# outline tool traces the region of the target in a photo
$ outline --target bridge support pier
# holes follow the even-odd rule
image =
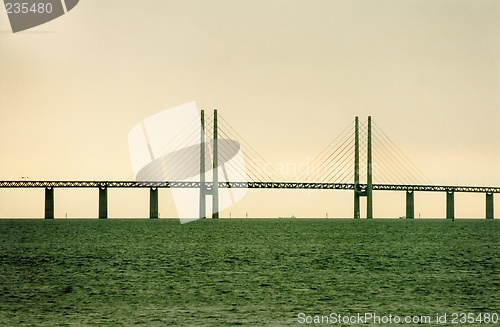
[[[494,194],[492,193],[486,193],[486,219],[494,219]]]
[[[158,188],[150,188],[150,219],[158,219]]]
[[[50,187],[46,187],[48,188],[45,188],[45,219],[54,219],[54,188]]]
[[[103,187],[105,186],[99,188],[99,219],[107,219],[108,217],[107,204],[107,187]]]
[[[446,194],[446,219],[450,219],[454,220],[455,219],[454,206],[454,192],[452,191],[448,191]]]
[[[414,192],[412,191],[407,191],[406,194],[406,219],[414,219]]]

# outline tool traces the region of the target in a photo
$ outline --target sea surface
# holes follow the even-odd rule
[[[436,315],[447,315],[439,326],[500,326],[492,322],[500,313],[500,220],[400,220],[378,219],[373,220],[333,219],[239,219],[201,220],[182,225],[175,219],[146,220],[136,219],[24,220],[0,220],[0,326],[311,326],[319,325],[342,326],[437,326]],[[431,316],[431,324],[398,324],[387,321],[389,315],[403,318]],[[350,319],[368,313],[374,314],[384,321],[341,321],[333,322],[333,318]],[[460,313],[471,314],[475,319],[490,316],[490,323],[460,323]],[[322,324],[314,324],[315,319],[324,319]],[[458,318],[452,323],[454,312]]]

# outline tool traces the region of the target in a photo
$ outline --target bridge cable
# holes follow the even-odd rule
[[[352,168],[351,161],[353,160],[352,151],[354,147],[354,139],[351,139],[348,144],[345,145],[338,156],[336,162],[340,164],[340,168],[337,172],[333,169],[327,175],[323,174],[320,178],[321,180],[328,179],[328,176],[330,181],[335,179],[339,174],[343,174],[344,171],[348,170],[352,172]],[[333,161],[333,159],[326,165],[330,168]]]
[[[331,166],[333,162],[339,162],[340,160],[343,165],[343,159],[347,153],[346,149],[350,147],[352,142],[349,142],[349,138],[342,144],[342,148],[339,148],[332,153],[327,159],[329,161],[323,161],[320,165],[321,169],[313,176],[310,177],[315,179],[312,180],[322,181],[325,179],[324,176],[328,176],[334,171]]]
[[[253,181],[261,181],[259,177],[251,170],[245,172],[244,168],[238,165],[234,165],[231,161],[232,158],[231,153],[227,153],[227,148],[226,146],[219,149],[219,153],[221,156],[221,158],[225,160],[225,165],[228,165],[236,172],[240,175],[242,179],[233,181],[234,182],[248,182],[249,174],[252,180]],[[237,146],[232,142],[228,142],[229,148],[233,153],[237,153],[242,147]],[[225,132],[221,130],[221,135],[228,140],[232,140]]]
[[[220,123],[220,128],[224,127],[225,132],[226,130],[226,135],[231,136],[231,139],[237,140],[243,145],[244,153],[248,159],[251,159],[250,154],[256,157],[260,160],[266,165],[264,170],[262,172],[266,177],[272,181],[276,180],[270,176],[274,174],[283,180],[285,180],[278,172],[274,170],[270,170],[266,167],[272,167],[244,138],[221,116],[219,115],[220,120],[221,124]],[[253,166],[261,170],[254,162],[254,160],[251,160]]]
[[[251,175],[252,180],[261,182],[263,181],[262,177],[259,177],[254,171],[249,169],[248,171],[248,175]],[[248,160],[246,161],[249,166],[248,168],[253,167],[257,169],[260,167],[256,167],[252,160]],[[221,134],[227,139],[229,140],[233,140],[234,138],[235,137],[231,137],[221,130]],[[236,152],[241,149],[243,150],[242,146],[241,148],[236,149],[234,143],[231,147],[232,150]],[[267,176],[267,180],[272,180],[271,176]],[[242,169],[240,166],[239,170],[242,171]],[[244,155],[245,157],[244,151],[242,151]]]
[[[386,140],[386,142],[398,157],[400,157],[404,165],[411,170],[413,176],[425,184],[432,185],[432,183],[418,167],[403,153],[400,149],[383,131],[374,121],[374,129],[377,133],[381,135],[381,138]]]
[[[418,179],[406,170],[397,159],[387,146],[374,135],[373,143],[377,148],[377,157],[381,159],[382,163],[379,167],[383,167],[381,170],[391,169],[388,171],[390,179],[394,182],[405,182],[418,183]]]
[[[182,132],[160,148],[157,152],[157,159],[169,153],[164,153],[167,148],[172,148],[175,143],[176,149],[180,149],[185,148],[188,144],[192,144],[196,142],[194,136],[196,132],[196,128],[193,129],[195,121],[194,120],[184,128]],[[143,173],[150,176],[153,175],[160,175],[158,174],[164,175],[163,167],[156,167],[152,165],[143,169]],[[185,138],[184,139],[180,139],[179,135]],[[181,160],[181,158],[177,157],[177,161]],[[189,134],[186,136],[187,132]]]
[[[325,159],[321,164],[322,168],[318,176],[320,180],[320,181],[324,179],[325,174],[327,174],[328,177],[329,171],[333,171],[332,167],[331,166],[333,162],[343,161],[342,160],[348,153],[347,149],[349,149],[354,141],[351,137],[345,140],[340,146],[340,147],[330,154],[330,156]],[[326,168],[326,172],[325,171]]]
[[[354,123],[352,123],[348,126],[327,145],[321,152],[312,159],[309,165],[306,172],[301,171],[295,178],[295,180],[299,180],[303,178],[308,181],[313,181],[317,179],[319,174],[323,174],[324,169],[328,169],[325,163],[334,153],[338,152],[339,148],[346,143],[345,137],[350,138],[350,134],[345,135],[347,131],[351,130]],[[305,174],[309,172],[309,166],[313,166],[313,172],[308,175]],[[314,168],[319,165],[319,172]],[[331,148],[334,148],[333,154]]]
[[[186,140],[181,139],[185,134],[185,132],[195,127],[195,123],[199,120],[195,119],[194,119],[184,127],[179,134],[178,134],[173,138],[163,145],[157,152],[157,156],[160,157],[164,154],[161,154],[168,148],[172,148],[173,143],[179,141],[183,142]],[[135,179],[135,177],[133,171],[132,174],[126,179],[129,180]],[[180,148],[179,144],[174,148]]]

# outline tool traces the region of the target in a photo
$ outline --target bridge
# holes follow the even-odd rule
[[[250,158],[252,154],[265,163],[261,156],[245,141],[245,162],[248,169],[237,164],[231,163],[231,158],[244,146],[233,140],[242,138],[224,120],[220,123],[216,109],[211,119],[213,124],[205,125],[205,114],[202,109],[201,114],[199,144],[196,149],[190,148],[173,157],[167,155],[156,159],[151,154],[151,163],[138,173],[135,181],[40,181],[22,180],[0,181],[0,188],[45,188],[45,219],[54,219],[54,188],[97,188],[99,192],[99,219],[107,219],[107,188],[150,188],[150,219],[158,219],[158,188],[184,189],[199,189],[199,218],[206,218],[206,198],[210,195],[212,199],[213,219],[219,219],[219,189],[305,189],[344,190],[353,192],[354,199],[353,218],[360,218],[360,197],[366,197],[366,219],[373,219],[373,191],[395,191],[406,192],[406,219],[414,219],[414,192],[439,192],[446,193],[446,219],[455,219],[454,194],[458,192],[485,194],[485,219],[494,219],[494,193],[500,193],[500,187],[433,185],[375,124],[375,134],[371,117],[363,125],[356,116],[354,123],[347,128],[314,159],[311,165],[317,167],[307,176],[302,175],[296,178],[305,181],[282,181],[271,175],[276,175],[268,165],[263,168]],[[175,167],[183,167],[183,171],[172,174],[182,179],[173,181],[164,181],[153,178],[162,170],[161,175],[165,176],[165,165],[175,161]],[[385,180],[406,180],[410,183],[374,183],[374,152],[376,158],[381,159],[378,171]],[[200,168],[196,178],[190,176],[189,168],[185,169],[185,162],[194,163]],[[211,166],[212,181],[206,181],[207,166]],[[366,161],[365,169],[361,169],[360,160],[362,156]],[[234,172],[229,179],[226,166]],[[223,172],[223,178],[219,179],[219,169]],[[207,134],[213,136],[206,141]]]

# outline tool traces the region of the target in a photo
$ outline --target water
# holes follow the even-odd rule
[[[176,220],[0,220],[0,326],[92,326],[96,325],[189,326],[298,326],[298,314],[315,315],[376,313],[380,316],[392,314],[402,316],[448,314],[448,327],[467,324],[450,324],[451,313],[500,313],[500,221],[472,220],[415,220],[265,219],[229,219],[198,221],[182,225]],[[352,326],[358,324],[329,324],[337,326]],[[363,326],[379,326],[383,324],[367,324]]]

